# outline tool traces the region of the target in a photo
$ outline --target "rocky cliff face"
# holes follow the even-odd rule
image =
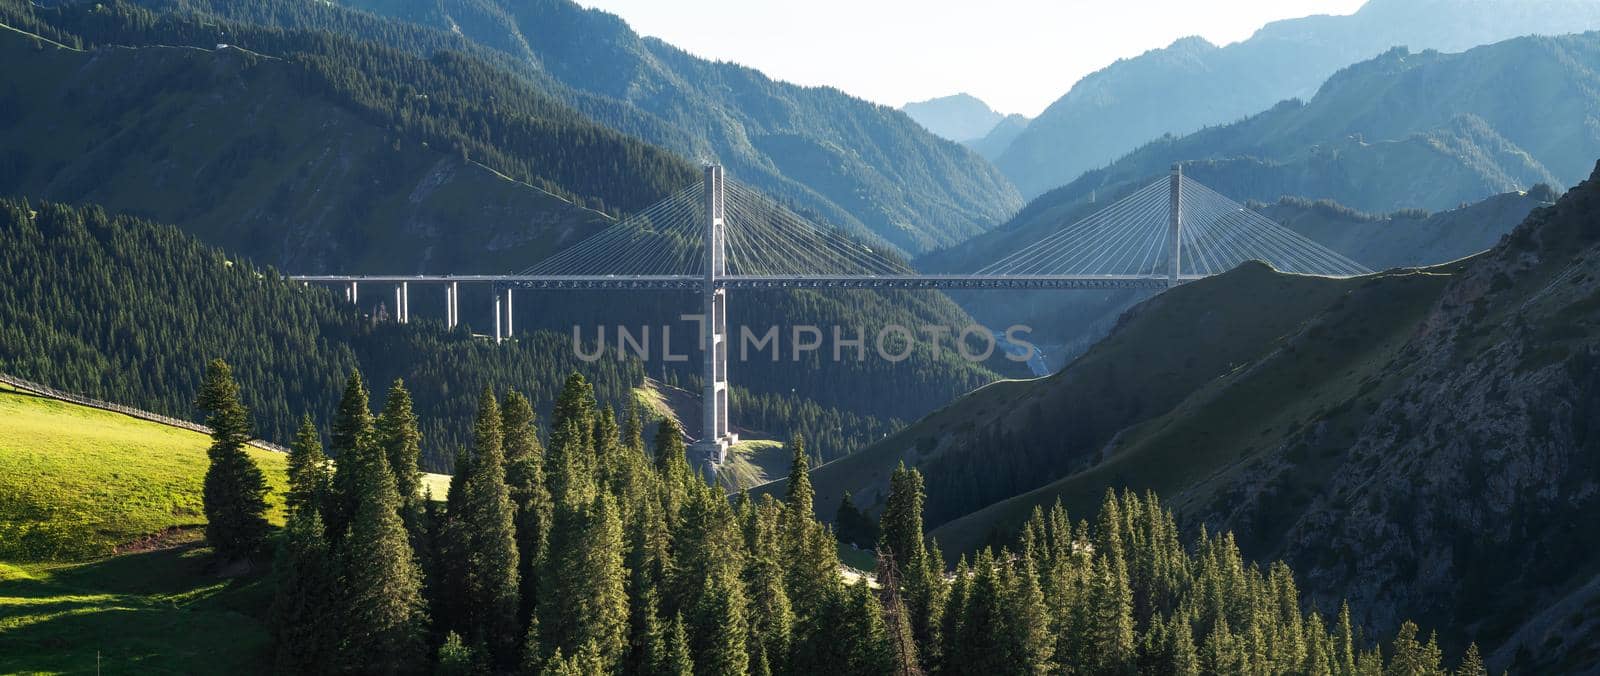
[[[1600,560],[1593,538],[1600,514],[1600,170],[1552,207],[1537,210],[1495,249],[1471,262],[1445,289],[1396,360],[1383,369],[1389,382],[1362,388],[1389,394],[1374,399],[1372,411],[1339,466],[1301,508],[1285,507],[1281,488],[1295,469],[1294,447],[1314,444],[1328,430],[1312,423],[1239,478],[1201,519],[1260,538],[1266,523],[1290,520],[1279,549],[1313,589],[1352,594],[1352,605],[1380,630],[1394,625],[1403,616],[1465,628],[1485,645],[1502,646],[1496,656],[1502,664],[1518,657],[1520,668],[1568,670],[1592,659],[1597,594],[1592,585]]]

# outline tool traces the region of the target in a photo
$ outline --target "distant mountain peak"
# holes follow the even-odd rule
[[[970,94],[963,92],[955,94],[906,104],[900,109],[929,131],[948,140],[963,142],[984,138],[1005,116],[995,111],[982,100]]]
[[[1192,35],[1177,39],[1169,45],[1166,49],[1172,51],[1210,51],[1219,49],[1219,47],[1205,38],[1198,35]]]

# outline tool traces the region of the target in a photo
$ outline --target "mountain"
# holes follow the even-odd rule
[[[1563,34],[1600,28],[1600,5],[1586,0],[1372,0],[1351,16],[1316,16],[1271,23],[1245,41],[1220,47],[1198,38],[1186,38],[1134,58],[1122,60],[1082,79],[1034,121],[995,162],[1027,197],[1034,197],[1114,160],[1142,144],[1167,134],[1181,135],[1257,113],[1284,99],[1309,97],[1337,69],[1374,57],[1396,46],[1452,52],[1528,34]]]
[[[9,60],[28,67],[0,71],[0,109],[16,124],[0,128],[0,192],[64,202],[87,203],[174,224],[237,256],[293,273],[338,272],[501,273],[522,268],[615,222],[586,203],[612,212],[698,179],[698,172],[671,154],[593,124],[521,79],[465,52],[443,51],[428,60],[370,42],[302,29],[283,30],[185,14],[156,14],[126,4],[100,10],[77,6],[29,14],[69,43],[124,46],[35,48],[35,39],[10,31],[0,36]],[[886,369],[881,362],[825,362],[813,354],[810,369],[756,359],[739,365],[734,401],[740,422],[775,438],[802,431],[827,458],[881,435],[1014,367],[1001,357],[981,365],[920,345],[909,361]],[[806,292],[736,293],[729,318],[753,327],[788,326],[796,316],[824,327],[967,326],[972,320],[937,292]],[[516,295],[517,328],[570,336],[575,326],[644,328],[671,325],[679,353],[693,349],[698,328],[680,316],[701,311],[691,294],[656,295],[648,304],[629,292],[570,292]],[[416,27],[345,9],[362,27],[402,45],[422,40]],[[467,289],[460,311],[468,325],[492,324],[492,303],[482,287]],[[693,387],[698,369],[687,363],[654,364],[652,376]],[[441,316],[443,296],[418,288],[411,307],[420,318]],[[587,198],[564,189],[609,176]],[[367,290],[364,310],[377,317],[382,296]],[[94,92],[98,106],[81,105]]]
[[[0,107],[9,123],[0,128],[0,194],[22,194],[55,200],[99,203],[160,220],[177,221],[209,242],[300,273],[446,270],[496,272],[544,257],[610,224],[610,218],[435,146],[405,138],[302,84],[305,73],[290,62],[229,48],[214,51],[167,47],[123,48],[87,52],[62,49],[34,50],[21,35],[0,35],[0,53],[15,67],[0,75]]]
[[[1094,170],[1032,201],[1007,224],[928,260],[953,269],[975,269],[1014,249],[1012,243],[1033,240],[1167,174],[1174,163],[1183,163],[1186,175],[1236,200],[1277,201],[1282,195],[1331,200],[1362,211],[1382,213],[1412,208],[1442,210],[1546,182],[1558,187],[1582,180],[1592,159],[1600,152],[1600,32],[1558,37],[1519,38],[1454,54],[1397,49],[1334,74],[1309,102],[1288,101],[1236,123],[1151,142],[1105,168]]]
[[[964,141],[965,145],[977,152],[986,159],[992,161],[996,160],[1026,128],[1031,120],[1019,114],[1012,114],[1002,119],[984,136]]]
[[[773,80],[755,69],[698,58],[667,43],[638,35],[621,18],[565,0],[513,2],[506,0],[350,0],[340,4],[392,17],[444,33],[456,33],[502,56],[506,71],[551,86],[550,91],[592,117],[688,158],[721,161],[732,176],[850,230],[868,232],[911,254],[949,245],[990,228],[1021,205],[1021,198],[1006,178],[973,151],[929,133],[903,114],[826,87],[803,87]],[[206,0],[150,0],[151,6],[291,27],[366,31],[373,27],[314,0],[279,3]]]
[[[951,141],[964,142],[983,138],[1007,117],[993,110],[981,100],[969,94],[961,93],[902,105],[900,110],[930,132]]]
[[[1461,208],[1434,213],[1418,210],[1407,210],[1384,215],[1366,214],[1326,200],[1313,201],[1286,197],[1271,205],[1253,204],[1253,209],[1290,229],[1356,260],[1375,270],[1424,266],[1458,259],[1492,248],[1534,209],[1553,203],[1558,197],[1548,186],[1540,185],[1530,191],[1501,194]]]
[[[1107,487],[1156,490],[1173,505],[1186,529],[1234,530],[1251,556],[1280,556],[1307,575],[1304,587],[1323,609],[1338,601],[1321,590],[1359,588],[1351,608],[1383,632],[1405,615],[1436,626],[1469,627],[1478,644],[1495,649],[1497,663],[1533,673],[1570,672],[1592,667],[1596,626],[1587,610],[1597,602],[1600,559],[1579,532],[1600,514],[1593,488],[1600,468],[1600,290],[1600,172],[1548,207],[1539,208],[1488,252],[1445,265],[1342,280],[1285,275],[1255,264],[1163,293],[1129,312],[1109,337],[1054,377],[989,386],[861,452],[813,471],[819,505],[849,489],[861,505],[881,505],[880,481],[899,462],[919,467],[928,475],[929,520],[947,552],[969,552],[993,540],[1007,540],[1034,509],[1060,501],[1076,516],[1092,514]],[[970,505],[1049,471],[1063,472],[1060,479],[950,520]]]

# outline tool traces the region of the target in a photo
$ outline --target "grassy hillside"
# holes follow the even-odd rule
[[[196,528],[204,524],[200,492],[207,465],[206,449],[211,441],[205,435],[113,413],[0,388],[0,482],[0,561],[80,560],[105,556],[174,529]],[[263,470],[272,488],[270,521],[281,524],[286,455],[252,448],[249,454]]]
[[[783,442],[770,440],[743,440],[730,448],[727,461],[717,469],[718,478],[727,490],[734,492],[750,489],[787,476],[791,466],[791,454]]]
[[[0,384],[0,484],[0,561],[18,562],[86,560],[124,552],[163,547],[192,540],[183,531],[197,530],[205,524],[201,495],[210,438],[202,434],[94,408],[25,393]],[[284,515],[281,493],[285,486],[286,454],[252,448],[247,451],[269,480],[269,522],[281,525]],[[439,501],[448,495],[449,476],[425,472],[422,482]]]

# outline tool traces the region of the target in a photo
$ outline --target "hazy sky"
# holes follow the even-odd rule
[[[963,91],[980,97],[1001,112],[1036,115],[1083,76],[1121,58],[1166,45],[1179,37],[1198,34],[1219,45],[1241,40],[1269,21],[1313,14],[1351,14],[1364,3],[1359,0],[577,0],[621,16],[639,33],[661,38],[698,55],[753,66],[778,79],[809,85],[831,85],[857,96],[892,106]]]

